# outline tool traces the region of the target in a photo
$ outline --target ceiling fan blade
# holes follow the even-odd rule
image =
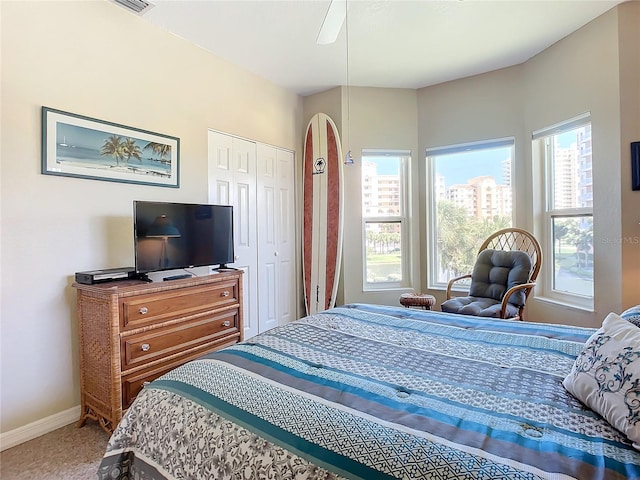
[[[346,18],[347,0],[332,0],[330,4],[317,37],[316,43],[320,45],[330,44],[335,42]]]

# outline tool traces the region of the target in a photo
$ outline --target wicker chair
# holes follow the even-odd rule
[[[446,294],[446,301],[441,304],[442,311],[500,318],[522,319],[526,301],[533,288],[542,264],[542,251],[539,243],[533,235],[525,230],[517,228],[507,228],[496,232],[484,241],[479,250],[473,273],[451,279],[448,284]],[[455,283],[471,277],[471,286],[468,297],[452,297],[452,288]],[[490,283],[488,272],[496,267],[501,271],[502,284]],[[513,282],[510,267],[519,262],[520,281]],[[491,292],[480,297],[477,292]],[[525,270],[529,270],[528,279]]]

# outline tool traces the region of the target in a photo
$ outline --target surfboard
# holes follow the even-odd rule
[[[310,121],[307,127],[304,148],[303,191],[304,200],[303,213],[303,268],[306,311],[308,315],[331,308],[335,305],[340,269],[343,229],[343,166],[340,140],[337,128],[331,118],[323,113],[317,113]]]

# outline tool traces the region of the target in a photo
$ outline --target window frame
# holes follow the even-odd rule
[[[397,150],[363,149],[361,153],[361,161],[363,165],[368,157],[397,157],[399,161],[400,191],[400,215],[369,216],[365,215],[364,206],[365,184],[361,181],[360,198],[362,209],[361,222],[362,220],[361,230],[362,236],[361,240],[362,252],[362,287],[364,292],[405,289],[411,286],[411,253],[410,249],[411,245],[410,202],[410,177],[412,156],[410,150]],[[369,282],[367,278],[367,247],[366,228],[368,223],[400,223],[401,239],[400,243],[401,255],[401,273],[402,277],[400,281]],[[362,179],[365,171],[361,171],[361,179]]]
[[[503,137],[499,138],[427,148],[425,152],[427,192],[426,204],[427,252],[427,285],[429,289],[438,290],[446,290],[449,281],[441,282],[438,278],[438,267],[437,236],[438,232],[437,217],[437,206],[436,163],[435,159],[439,156],[477,150],[479,151],[503,147],[511,147],[511,161],[509,183],[511,187],[511,226],[515,225],[516,199],[514,192],[514,183],[516,167],[515,160],[516,147],[515,142],[515,137]],[[468,292],[470,284],[463,282],[456,282],[453,287],[453,291],[460,292]]]
[[[554,164],[555,157],[552,138],[557,135],[589,125],[592,130],[591,114],[588,112],[543,129],[536,130],[532,134],[532,152],[534,162],[541,166],[543,174],[537,186],[540,192],[540,214],[541,221],[538,227],[538,236],[541,241],[543,251],[548,252],[547,259],[542,265],[538,284],[536,297],[545,299],[561,304],[590,311],[594,311],[595,281],[593,285],[593,290],[591,296],[555,289],[555,254],[554,221],[558,219],[565,219],[581,217],[591,217],[593,229],[594,207],[576,207],[554,208],[555,203]],[[591,156],[593,151],[593,132],[591,138]],[[595,255],[595,243],[592,247]]]

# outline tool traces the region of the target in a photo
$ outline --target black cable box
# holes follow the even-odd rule
[[[135,268],[131,267],[122,267],[120,268],[97,270],[82,272],[75,272],[75,278],[76,282],[89,285],[99,283],[137,278]]]
[[[180,274],[169,276],[163,278],[163,281],[168,281],[181,279],[192,278],[194,275],[188,273],[186,274]]]

